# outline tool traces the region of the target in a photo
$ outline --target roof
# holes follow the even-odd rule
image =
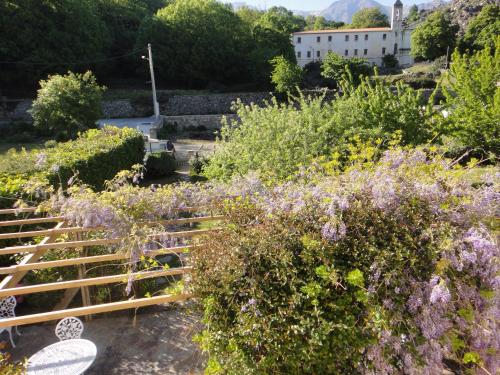
[[[396,0],[396,3],[395,1],[394,6],[401,6],[402,8],[403,4],[401,1],[402,0]]]
[[[336,33],[341,33],[362,32],[374,32],[389,31],[393,30],[389,27],[380,27],[376,28],[369,28],[347,29],[342,29],[320,30],[316,30],[306,31],[296,32],[292,34],[294,35],[315,34]]]

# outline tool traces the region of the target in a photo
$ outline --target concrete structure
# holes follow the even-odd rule
[[[400,66],[408,66],[413,64],[413,59],[410,54],[410,35],[414,28],[403,26],[403,3],[398,0],[394,4],[392,10],[391,27],[352,29],[321,30],[297,32],[292,34],[293,42],[298,64],[302,67],[311,62],[321,60],[331,51],[348,58],[356,57],[365,59],[373,65],[381,66],[383,55],[392,54],[398,59]]]

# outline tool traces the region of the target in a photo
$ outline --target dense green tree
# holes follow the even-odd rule
[[[491,4],[484,7],[476,17],[470,21],[462,41],[464,47],[473,50],[479,50],[488,46],[493,50],[496,36],[500,35],[500,5]]]
[[[176,81],[193,86],[204,85],[211,81],[217,81],[223,83],[232,83],[239,82],[248,75],[248,52],[251,39],[241,18],[234,13],[229,5],[225,5],[214,0],[177,0],[160,10],[152,17],[146,20],[141,27],[137,43],[138,48],[151,42],[155,51],[155,64],[158,77],[166,81]]]
[[[99,118],[101,114],[101,105],[102,95],[105,89],[97,84],[96,77],[89,71],[83,74],[77,74],[70,72],[66,75],[55,75],[49,76],[47,80],[40,81],[40,89],[38,90],[37,97],[33,104],[31,112],[36,127],[51,133],[56,133],[68,138],[75,138],[78,132],[97,127],[96,122]]]
[[[262,16],[264,13],[263,11],[253,8],[246,6],[244,6],[239,8],[236,12],[236,13],[243,21],[246,24],[251,28],[253,27]]]
[[[454,137],[459,140],[462,145],[470,149],[474,149],[484,154],[493,153],[497,158],[500,154],[500,88],[498,84],[500,80],[500,36],[497,35],[495,48],[492,52],[489,47],[477,52],[471,56],[462,55],[456,50],[452,56],[452,63],[442,90],[446,99],[445,108],[449,115],[438,117],[439,130],[441,134]]]
[[[372,73],[372,69],[368,64],[366,60],[359,58],[345,58],[333,52],[328,52],[322,61],[321,74],[324,78],[332,80],[338,84],[347,74],[351,74],[355,83],[359,83],[361,76],[366,76]]]
[[[299,85],[302,79],[303,72],[301,68],[295,63],[289,61],[282,56],[278,56],[271,60],[271,64],[273,65],[273,70],[271,78],[272,83],[274,84],[277,92],[282,93],[289,93],[294,91]]]
[[[306,25],[305,30],[314,30],[333,29],[337,29],[345,25],[344,22],[330,21],[326,20],[323,16],[319,16],[310,15],[305,18]]]
[[[458,26],[452,23],[449,13],[444,11],[439,10],[434,12],[422,23],[414,31],[411,36],[411,54],[418,60],[433,60],[446,54],[448,47],[451,51],[454,48],[456,40],[456,34],[458,30]]]
[[[258,24],[259,26],[275,30],[284,34],[290,34],[299,31],[304,30],[306,23],[303,17],[298,16],[294,15],[292,11],[290,11],[283,7],[272,7],[259,19]]]
[[[86,62],[104,59],[109,45],[109,36],[106,26],[99,16],[96,2],[89,0],[18,0],[14,1],[0,1],[0,57],[1,65],[0,84],[19,86],[23,83],[32,84],[50,73],[64,72],[69,69],[82,71],[90,67],[102,68],[104,64],[90,64]]]
[[[407,17],[408,21],[413,22],[415,22],[419,20],[419,10],[417,5],[415,4],[410,7],[408,16]]]
[[[365,8],[360,10],[354,14],[352,18],[352,22],[351,26],[354,28],[362,28],[381,27],[385,27],[390,25],[387,15],[383,14],[379,8],[373,7],[371,8]]]

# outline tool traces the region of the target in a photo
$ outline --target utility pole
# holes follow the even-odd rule
[[[159,104],[157,100],[156,91],[155,80],[153,64],[153,61],[151,45],[149,42],[148,47],[148,58],[142,55],[142,59],[148,60],[150,69],[151,79],[152,88],[153,100],[154,111],[155,119],[158,120],[160,116],[159,111]]]

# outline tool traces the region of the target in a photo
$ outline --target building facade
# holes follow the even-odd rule
[[[332,51],[347,58],[357,57],[365,59],[373,65],[381,66],[384,55],[393,54],[399,62],[400,66],[408,66],[413,64],[413,59],[410,53],[410,38],[413,28],[403,25],[403,5],[400,0],[397,0],[392,8],[391,27],[352,29],[320,30],[297,32],[292,34],[293,43],[298,64],[302,67],[311,62],[322,60],[328,52]]]

